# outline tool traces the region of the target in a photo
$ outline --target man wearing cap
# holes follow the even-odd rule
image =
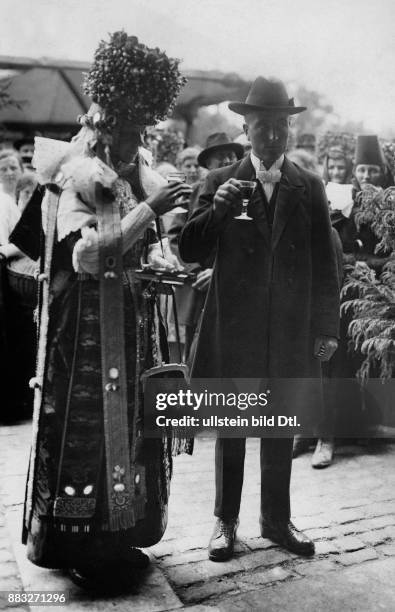
[[[216,248],[217,256],[200,332],[192,374],[196,378],[267,378],[271,380],[320,378],[320,362],[330,359],[337,345],[339,310],[339,286],[326,197],[319,177],[296,166],[285,157],[289,127],[289,116],[306,110],[289,99],[284,84],[280,81],[258,77],[252,86],[245,103],[230,103],[230,109],[245,117],[244,129],[252,146],[251,154],[230,166],[209,172],[197,206],[183,231],[180,242],[180,254],[185,262],[200,260]],[[291,470],[292,438],[272,439],[261,438],[261,535],[269,538],[296,554],[309,555],[314,553],[314,544],[291,523],[289,491]],[[224,561],[232,556],[239,514],[244,469],[245,439],[223,438],[216,442],[216,496],[214,513],[217,519],[209,547],[209,558],[214,561]],[[256,180],[257,186],[248,206],[250,221],[235,219],[241,208],[240,180]]]

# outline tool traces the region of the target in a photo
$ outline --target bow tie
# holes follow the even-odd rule
[[[276,183],[280,181],[281,177],[281,171],[277,169],[273,170],[260,170],[256,171],[256,176],[258,180],[262,183]]]

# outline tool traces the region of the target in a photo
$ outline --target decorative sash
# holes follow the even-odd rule
[[[124,338],[124,306],[122,276],[123,271],[121,221],[119,208],[116,198],[105,202],[102,185],[96,182],[95,191],[96,208],[98,221],[99,249],[100,308],[101,348],[104,424],[109,530],[115,531],[132,527],[135,522],[133,507],[134,496],[129,449],[129,442],[127,404],[127,383]]]

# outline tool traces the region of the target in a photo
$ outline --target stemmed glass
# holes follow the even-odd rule
[[[252,217],[248,216],[247,208],[256,187],[256,182],[254,181],[242,180],[238,180],[239,188],[242,194],[242,210],[240,215],[234,217],[235,219],[242,220],[252,220]]]

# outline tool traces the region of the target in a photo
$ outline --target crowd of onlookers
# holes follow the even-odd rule
[[[30,416],[32,408],[32,392],[28,386],[29,379],[34,375],[36,336],[33,314],[37,300],[36,278],[38,265],[17,249],[8,239],[38,184],[32,163],[34,141],[26,138],[0,150],[0,251],[2,259],[1,298],[1,350],[7,357],[3,373],[12,392],[12,403],[2,409],[1,418],[12,420],[21,416]],[[387,257],[374,252],[378,239],[367,224],[357,227],[354,217],[358,206],[356,195],[368,185],[385,189],[394,185],[395,143],[381,141],[375,136],[356,136],[346,133],[327,132],[317,140],[313,134],[301,134],[287,155],[290,160],[302,167],[321,176],[326,188],[339,262],[339,275],[342,282],[348,266],[353,266],[358,261],[363,261],[379,274]],[[210,135],[204,148],[187,145],[180,131],[169,129],[151,129],[146,135],[146,146],[151,152],[153,167],[165,178],[176,171],[193,189],[187,209],[178,207],[164,218],[162,230],[174,254],[178,256],[178,237],[187,218],[194,208],[206,175],[211,170],[229,165],[249,154],[250,145],[244,133],[232,140],[227,134],[219,132]],[[325,435],[314,441],[315,449],[311,464],[317,468],[327,467],[333,460],[339,410],[345,402],[344,410],[359,411],[361,396],[355,378],[362,357],[349,349],[348,328],[351,315],[342,314],[339,348],[324,372],[325,387]],[[214,260],[185,265],[187,270],[196,274],[194,284],[176,289],[177,323],[180,328],[183,358],[187,363],[191,362],[205,296],[210,282]],[[314,439],[307,438],[295,438],[294,457],[308,450]],[[174,326],[174,316],[170,313],[168,320],[169,341],[176,359],[176,336]]]

